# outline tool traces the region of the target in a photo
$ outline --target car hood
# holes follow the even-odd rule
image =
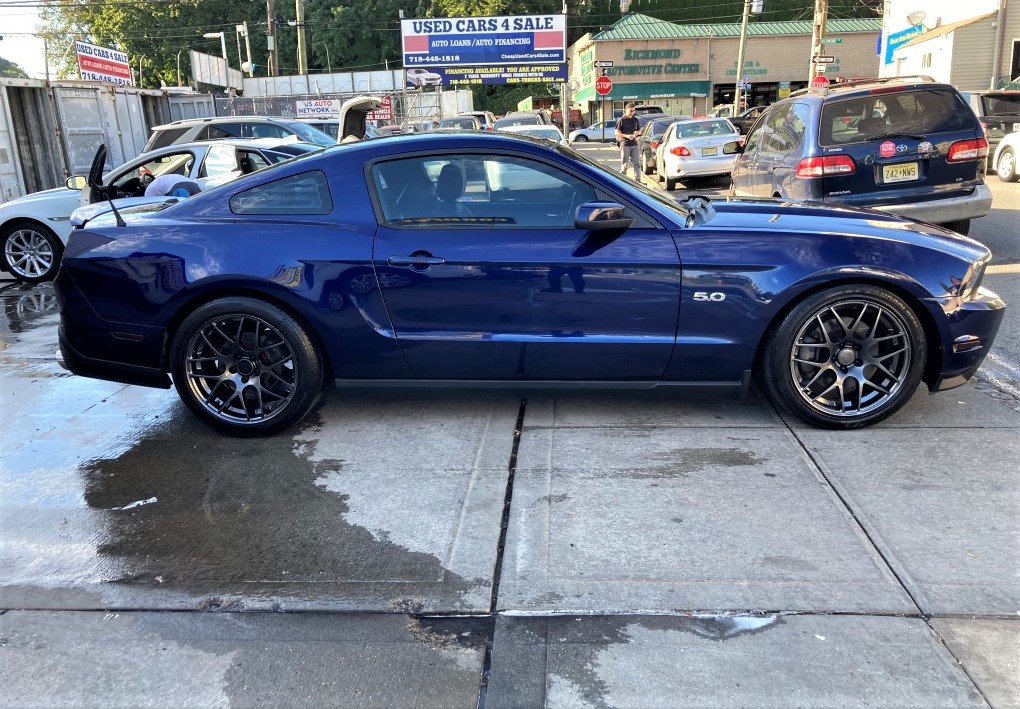
[[[717,229],[732,229],[752,231],[762,231],[765,225],[769,231],[784,232],[849,234],[864,237],[891,239],[905,243],[931,248],[971,261],[984,258],[989,250],[979,242],[938,226],[916,221],[878,210],[790,202],[778,199],[739,199],[711,201],[714,214],[706,224]]]
[[[0,209],[10,206],[16,205],[15,209],[21,209],[34,203],[43,202],[51,202],[55,197],[62,196],[77,200],[79,192],[65,187],[59,187],[51,189],[33,193],[11,200],[0,205]]]

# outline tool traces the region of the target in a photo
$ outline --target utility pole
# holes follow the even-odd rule
[[[269,76],[276,76],[278,73],[278,67],[275,37],[276,23],[275,0],[267,0],[268,23],[267,26],[267,45],[268,55],[267,72]]]
[[[824,73],[824,65],[815,62],[814,57],[824,54],[825,34],[827,19],[827,0],[815,0],[810,62],[809,75],[809,81],[814,78],[820,73]]]
[[[303,0],[295,0],[296,12],[297,48],[298,70],[298,75],[305,75],[308,73],[307,60],[307,51],[305,39],[304,4]]]
[[[747,27],[751,4],[751,0],[744,0],[740,36],[738,48],[738,54],[736,72],[736,79],[733,103],[732,116],[737,116],[740,112],[742,90],[744,86],[743,75],[744,68],[743,63]]]

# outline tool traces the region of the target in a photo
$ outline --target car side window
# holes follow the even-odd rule
[[[183,137],[187,130],[186,128],[172,128],[159,131],[156,135],[149,150],[153,150],[173,144]]]
[[[757,152],[763,141],[768,131],[768,121],[760,121],[750,130],[745,140],[743,152],[744,155],[752,155]]]
[[[221,145],[215,145],[210,147],[208,153],[201,170],[200,177],[212,177],[222,175],[239,170],[237,152],[235,148],[231,146]]]
[[[595,199],[594,188],[560,169],[527,158],[503,155],[486,156],[409,158],[377,164],[371,169],[385,223],[405,226],[438,224],[495,227],[515,226],[536,227],[573,227],[576,206]]]
[[[333,210],[333,204],[326,176],[320,171],[312,171],[290,176],[245,190],[230,197],[230,208],[233,213],[244,215],[321,215],[330,214]]]
[[[225,123],[221,124],[211,124],[204,127],[196,139],[199,140],[215,140],[234,137],[241,137],[241,126],[236,123]]]
[[[162,174],[177,174],[189,177],[194,158],[192,151],[183,151],[178,153],[167,153],[130,169],[113,179],[113,184],[122,191],[130,192],[140,184],[144,185]]]
[[[803,119],[794,109],[794,105],[785,105],[777,108],[769,113],[763,121],[766,125],[766,133],[760,149],[763,153],[784,154],[799,153],[804,142],[805,124]]]

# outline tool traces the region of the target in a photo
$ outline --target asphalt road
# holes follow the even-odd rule
[[[1020,401],[992,378],[932,397],[921,391],[893,420],[857,433],[819,431],[785,418],[759,394],[744,402],[641,393],[365,392],[336,392],[304,426],[270,439],[243,441],[213,434],[186,412],[173,393],[69,377],[54,362],[57,314],[51,286],[22,287],[7,281],[0,284],[0,672],[0,706],[689,707],[1020,707],[1020,481]],[[1005,248],[987,282],[1016,304],[1016,185],[994,186],[997,212],[975,224],[974,236]],[[992,353],[1004,357],[1002,377],[1016,381],[1016,307]]]

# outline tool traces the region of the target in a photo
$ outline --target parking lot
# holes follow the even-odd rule
[[[174,393],[69,377],[54,361],[57,313],[51,285],[29,287],[0,281],[0,393],[5,434],[0,452],[0,659],[1,705],[493,707],[1020,706],[1020,490],[1016,470],[1020,447],[1020,320],[1012,307],[979,381],[935,396],[919,391],[900,414],[868,430],[849,432],[815,430],[785,417],[758,391],[747,401],[650,393],[440,391],[336,392],[301,428],[269,439],[239,440],[214,434],[186,412]],[[975,222],[972,234],[998,254],[985,285],[1018,304],[1020,184],[998,184],[994,214]],[[614,161],[615,149],[591,144],[583,149],[604,162]],[[724,194],[722,182],[697,186],[698,193]]]

